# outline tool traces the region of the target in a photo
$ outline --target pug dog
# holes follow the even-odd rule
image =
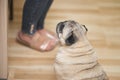
[[[103,69],[98,62],[97,59],[96,53],[88,40],[86,36],[88,30],[87,29],[85,26],[86,25],[79,24],[79,23],[72,20],[67,20],[69,21],[66,21],[58,23],[56,30],[59,40],[61,44],[61,45],[58,52],[56,56],[55,64],[54,65],[57,78],[57,80],[109,80],[106,74]]]

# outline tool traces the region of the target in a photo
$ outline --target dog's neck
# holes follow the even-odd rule
[[[74,48],[75,46],[75,48],[85,46],[85,45],[89,45],[91,44],[87,41],[79,41],[74,44],[70,46]]]
[[[89,41],[88,41],[87,37],[82,37],[84,38],[81,38],[75,43],[70,46],[63,45],[65,46],[63,47],[65,47],[68,48],[66,47],[73,48],[82,47],[86,45],[92,46],[91,45]]]

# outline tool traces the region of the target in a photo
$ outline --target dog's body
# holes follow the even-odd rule
[[[57,80],[108,80],[106,73],[104,72],[102,68],[99,64],[97,60],[97,58],[94,50],[85,36],[87,30],[84,25],[80,25],[76,22],[72,21],[64,21],[66,22],[59,23],[57,27],[57,33],[59,38],[62,45],[59,50],[56,57],[55,68],[56,73],[57,77]],[[82,29],[83,28],[85,29]]]

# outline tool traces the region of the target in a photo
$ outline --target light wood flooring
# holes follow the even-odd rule
[[[111,80],[120,80],[120,0],[54,0],[54,2],[51,7],[46,18],[45,23],[45,28],[55,32],[55,29],[58,22],[66,20],[72,20],[70,19],[77,21],[82,24],[85,24],[88,29],[88,35],[87,33],[88,38],[95,49],[97,53],[99,60],[99,61],[107,73],[110,79]],[[29,48],[18,43],[17,43],[15,39],[18,31],[20,30],[21,26],[22,9],[24,2],[24,0],[14,0],[14,19],[13,21],[9,21],[8,34],[8,61],[9,77],[8,75],[9,80],[56,80],[53,65],[55,57],[56,54],[59,47],[58,45],[53,51],[42,53]]]

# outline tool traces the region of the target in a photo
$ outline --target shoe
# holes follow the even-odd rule
[[[41,51],[49,51],[55,48],[56,45],[58,40],[57,39],[57,38],[52,35],[51,32],[46,31],[45,30],[43,34],[43,31],[36,31],[33,35],[29,35],[22,32],[19,32],[17,36],[17,41],[18,41],[23,44],[31,48]]]

